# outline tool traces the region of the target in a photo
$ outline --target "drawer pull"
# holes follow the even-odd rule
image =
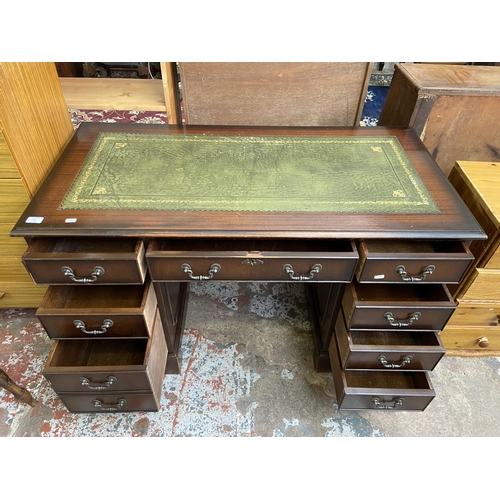
[[[103,275],[105,271],[102,267],[98,266],[94,267],[92,274],[91,272],[91,277],[87,277],[81,278],[76,277],[72,269],[67,266],[63,266],[61,270],[64,275],[69,277],[73,281],[79,283],[92,283],[96,282],[99,276]]]
[[[487,348],[489,345],[489,341],[488,337],[483,337],[479,338],[477,342],[478,342],[479,347],[483,348]]]
[[[421,313],[420,312],[416,312],[412,313],[410,317],[409,316],[408,321],[396,321],[393,316],[391,312],[386,312],[383,317],[388,320],[391,326],[396,327],[406,327],[411,326],[414,321],[418,320],[421,315]]]
[[[408,355],[403,358],[399,364],[392,364],[388,363],[386,356],[382,355],[380,355],[377,359],[379,360],[382,365],[386,368],[394,369],[395,368],[401,368],[410,363],[413,358],[413,356],[412,355]]]
[[[377,397],[375,397],[371,399],[371,402],[379,409],[389,410],[397,408],[398,406],[402,406],[403,402],[404,402],[404,398],[398,398],[392,401],[392,405],[386,404],[390,402],[382,401]]]
[[[117,411],[121,410],[126,403],[126,399],[121,398],[117,400],[116,406],[104,406],[102,401],[98,400],[97,399],[92,401],[92,404],[96,407],[102,410],[107,411]]]
[[[404,282],[417,282],[424,281],[427,275],[429,275],[433,273],[435,269],[435,265],[430,265],[425,268],[420,276],[408,276],[408,275],[403,265],[400,265],[395,268],[395,273],[400,275]]]
[[[105,319],[102,324],[100,330],[86,330],[86,326],[84,322],[80,320],[74,320],[73,324],[76,328],[80,329],[83,333],[91,335],[97,335],[102,334],[107,332],[107,329],[113,326],[113,321],[109,319]]]
[[[297,276],[294,275],[293,267],[289,264],[285,264],[283,268],[283,271],[288,274],[291,279],[301,281],[310,280],[314,278],[314,275],[320,272],[322,268],[321,264],[317,264],[313,265],[308,276],[301,275]]]
[[[81,385],[89,389],[94,390],[105,390],[109,388],[113,383],[117,381],[116,377],[112,376],[108,376],[107,378],[107,382],[104,382],[98,385],[91,385],[91,383],[89,379],[85,377],[80,378]]]
[[[189,277],[194,280],[207,280],[212,279],[214,274],[218,273],[221,269],[221,267],[219,264],[215,263],[210,266],[208,275],[201,275],[197,276],[193,275],[191,267],[187,264],[185,264],[185,263],[181,265],[181,269],[184,273],[188,274]]]

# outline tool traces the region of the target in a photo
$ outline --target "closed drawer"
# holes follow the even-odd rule
[[[57,339],[69,338],[73,339],[106,338],[148,337],[152,331],[157,305],[157,300],[152,283],[148,280],[145,285],[112,285],[105,287],[93,287],[90,292],[87,287],[55,285],[50,285],[36,313],[50,338]]]
[[[146,268],[144,244],[141,240],[124,238],[43,238],[33,240],[22,257],[22,261],[36,284],[114,284],[118,283],[143,284],[146,273]]]
[[[484,300],[500,301],[500,270],[496,269],[487,269],[477,268],[473,273],[470,279],[470,284],[461,298],[467,300],[475,300],[486,301]]]
[[[347,285],[342,302],[342,306],[345,316],[346,324],[349,329],[382,330],[390,329],[438,331],[444,327],[455,309],[455,303],[445,285],[431,284],[390,284],[380,283],[376,285],[353,282]]]
[[[85,396],[85,404],[91,403],[93,397],[105,397],[109,399],[116,397],[127,397],[127,393],[140,393],[147,396],[153,396],[158,408],[166,364],[167,348],[159,314],[157,314],[152,335],[149,339],[105,340],[56,340],[50,353],[43,373],[61,398],[70,397],[72,402],[78,395]],[[88,408],[88,411],[103,411],[102,407]],[[138,409],[134,406],[121,411],[130,411]]]
[[[401,370],[420,371],[433,370],[445,353],[445,350],[436,332],[404,331],[385,330],[381,331],[359,330],[347,330],[342,312],[338,316],[335,328],[341,364],[344,369],[357,370]]]
[[[146,254],[151,277],[155,281],[187,281],[194,280],[235,281],[284,281],[349,282],[352,278],[358,259],[357,251],[353,242],[342,240],[263,240],[205,239],[200,241],[196,240],[155,240],[150,242]]]
[[[75,413],[92,413],[96,412],[103,413],[113,413],[142,411],[151,412],[159,410],[159,403],[155,397],[149,393],[120,393],[115,392],[104,394],[99,393],[95,394],[74,394],[70,393],[58,394],[61,400],[69,411]]]
[[[482,302],[459,300],[457,308],[448,322],[447,327],[455,326],[456,327],[475,327],[479,328],[494,327],[498,327],[500,330],[500,302]]]
[[[428,372],[392,371],[366,371],[344,370],[341,365],[335,336],[333,336],[329,349],[330,357],[338,407],[344,410],[423,411],[436,396],[429,377]]]
[[[371,282],[403,283],[408,282],[443,283],[459,283],[474,260],[474,257],[468,248],[462,242],[454,241],[413,241],[372,240],[359,243],[359,262],[356,272],[357,279],[360,283]]]
[[[482,352],[486,355],[494,350],[496,356],[500,350],[500,329],[497,325],[484,328],[473,327],[447,326],[440,334],[443,344],[447,350],[471,350],[478,354]]]

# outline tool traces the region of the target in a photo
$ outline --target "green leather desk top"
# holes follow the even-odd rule
[[[393,136],[347,137],[251,136],[225,136],[142,134],[101,132],[58,208],[64,210],[122,210],[256,212],[369,212],[396,213],[439,213],[439,209],[408,158],[397,138]]]

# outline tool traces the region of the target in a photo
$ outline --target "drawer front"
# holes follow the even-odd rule
[[[456,306],[448,291],[444,285],[425,285],[386,285],[385,289],[371,285],[361,285],[352,283],[347,285],[342,302],[347,328],[352,329],[375,330],[384,330],[389,329],[437,331],[442,330],[455,310]],[[418,288],[421,294],[415,293]],[[371,287],[370,291],[365,287]],[[410,290],[410,286],[415,290]]]
[[[487,328],[496,327],[500,329],[500,302],[472,302],[460,300],[458,306],[449,321],[446,328],[451,327],[460,327],[467,328],[471,327],[476,328]]]
[[[335,336],[333,336],[329,351],[338,407],[344,410],[412,411],[423,411],[435,397],[435,392],[429,379],[428,372],[380,371],[362,371],[344,370],[341,365]]]
[[[74,394],[62,393],[58,394],[64,404],[70,412],[79,413],[114,413],[144,411],[158,411],[160,406],[153,394],[149,393],[141,393],[115,392],[104,395],[102,394]]]
[[[375,331],[347,330],[343,314],[339,314],[336,324],[335,329],[341,364],[344,369],[357,370],[399,370],[422,371],[433,370],[437,364],[445,354],[445,350],[436,332]]]
[[[473,262],[474,257],[468,248],[461,242],[409,242],[377,241],[362,241],[359,246],[360,259],[356,272],[357,280],[362,283],[376,282],[399,283],[415,283],[419,282],[432,283],[459,283]]]
[[[484,328],[452,326],[445,328],[440,334],[443,344],[447,350],[472,350],[476,353],[484,352],[485,355],[493,351],[500,352],[500,328],[498,325]]]
[[[461,299],[472,300],[478,300],[483,301],[485,300],[500,301],[500,270],[496,269],[485,269],[479,268],[474,271],[474,274],[471,279],[473,280],[463,295]]]
[[[149,339],[107,340],[56,340],[49,355],[43,374],[51,383],[56,392],[62,392],[104,394],[123,391],[127,392],[142,391],[152,392],[159,398],[161,394],[161,390],[168,352],[159,314],[155,318],[155,325],[152,335]]]
[[[225,281],[282,281],[347,282],[351,281],[359,257],[353,242],[342,242],[340,250],[332,250],[326,247],[324,251],[309,251],[302,247],[295,251],[290,251],[284,243],[281,251],[265,250],[251,250],[247,251],[237,248],[233,251],[227,243],[222,251],[211,251],[208,246],[206,251],[197,251],[170,250],[168,243],[150,242],[146,256],[151,277],[155,281],[198,281],[202,280]],[[250,243],[240,242],[250,249],[254,246],[262,247],[263,243],[257,241]],[[310,242],[310,250],[325,243]]]
[[[490,269],[500,269],[500,246],[499,246],[490,258],[488,262],[484,265],[485,268]]]
[[[93,289],[91,294],[87,288],[81,287],[70,287],[54,285],[49,287],[36,313],[47,333],[52,339],[125,338],[132,337],[141,338],[150,336],[152,329],[157,307],[157,300],[152,283],[148,280],[144,286],[136,285],[111,285],[107,287],[98,287]]]
[[[143,284],[146,273],[145,251],[143,242],[139,240],[122,238],[62,238],[58,239],[44,238],[34,240],[23,255],[22,260],[33,281],[38,284],[90,284],[94,285],[123,283],[134,284]]]

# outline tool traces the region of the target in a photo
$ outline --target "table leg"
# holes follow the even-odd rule
[[[334,332],[334,328],[345,288],[345,284],[341,283],[310,283],[306,285],[306,296],[308,304],[309,313],[313,328],[314,354],[313,353],[314,367],[317,372],[331,372],[330,360],[328,350]]]
[[[37,402],[31,395],[27,390],[21,387],[14,382],[12,380],[1,368],[0,370],[0,387],[1,387],[11,392],[16,399],[33,407],[35,406]]]
[[[165,373],[170,374],[180,374],[180,349],[184,328],[188,296],[188,283],[182,282],[154,282],[155,291],[158,302],[158,306],[168,350],[168,354]]]

